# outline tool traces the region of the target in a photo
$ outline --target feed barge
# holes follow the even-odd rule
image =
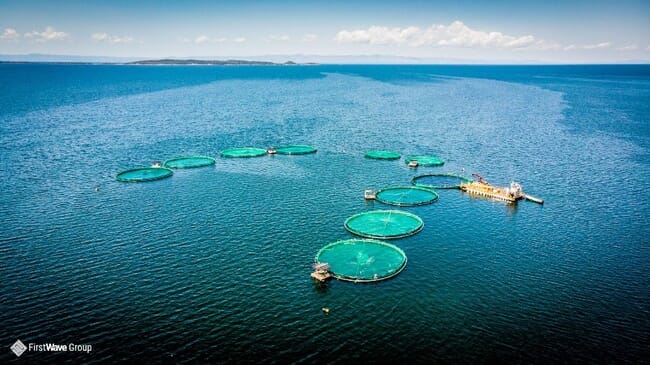
[[[481,175],[475,174],[471,175],[479,179],[472,182],[464,182],[460,184],[461,190],[474,195],[486,197],[510,203],[513,203],[520,199],[524,199],[532,201],[539,204],[543,204],[544,203],[543,199],[538,198],[525,194],[522,189],[521,185],[516,182],[511,182],[510,187],[501,187],[490,185]]]

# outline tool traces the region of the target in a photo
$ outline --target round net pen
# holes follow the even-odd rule
[[[415,215],[410,213],[398,210],[376,210],[357,214],[350,217],[344,223],[345,228],[350,232],[356,235],[367,238],[392,239],[396,239],[410,236],[415,234],[422,230],[424,225],[422,219]]]
[[[439,196],[435,191],[425,188],[410,186],[404,187],[392,187],[381,189],[375,193],[375,199],[380,202],[388,205],[403,206],[417,206],[431,204],[438,200]]]
[[[121,172],[116,176],[116,180],[123,182],[144,182],[158,180],[163,179],[169,177],[173,175],[173,171],[170,169],[162,167],[143,167],[141,168],[137,168],[126,170]]]
[[[164,167],[169,168],[177,169],[190,168],[195,168],[209,166],[215,164],[215,159],[210,157],[204,156],[191,156],[187,157],[182,157],[166,160],[163,165]]]
[[[431,189],[460,189],[461,183],[468,183],[472,182],[472,179],[460,175],[448,173],[438,173],[434,174],[426,174],[418,175],[412,178],[411,182],[414,186]]]
[[[227,158],[243,158],[258,157],[263,156],[267,154],[267,150],[265,149],[250,147],[245,147],[241,148],[232,148],[221,151],[221,156]]]
[[[444,161],[440,158],[435,156],[415,155],[405,156],[405,163],[409,165],[414,164],[418,166],[431,167],[440,166],[444,165]]]
[[[277,154],[282,155],[302,155],[316,153],[317,149],[313,147],[306,145],[288,145],[284,146],[276,147],[274,149]]]
[[[333,277],[340,280],[356,282],[374,282],[389,279],[400,273],[406,266],[407,258],[404,252],[394,245],[377,240],[365,239],[349,239],[328,244],[319,250],[315,258],[315,266],[327,267]]]

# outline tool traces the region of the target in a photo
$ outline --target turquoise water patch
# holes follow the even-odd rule
[[[391,363],[480,363],[490,359],[504,363],[612,362],[643,363],[648,346],[639,335],[650,332],[643,308],[649,308],[647,292],[649,227],[642,218],[650,215],[648,178],[647,125],[649,91],[646,66],[469,66],[329,65],[252,67],[176,67],[0,64],[0,76],[8,89],[0,97],[0,245],[2,281],[10,290],[0,292],[0,321],[4,332],[54,340],[63,333],[77,343],[93,344],[92,354],[75,354],[74,362],[169,362],[170,356],[188,362],[298,363],[302,362],[347,363],[369,358]],[[497,186],[518,180],[526,192],[545,199],[545,206],[523,202],[511,207],[445,190],[435,204],[404,209],[419,216],[426,225],[420,233],[391,242],[408,254],[408,266],[395,277],[379,284],[314,283],[309,274],[314,255],[325,243],[354,237],[342,225],[351,214],[383,208],[382,203],[363,201],[363,189],[409,184],[411,177],[426,170],[408,168],[404,163],[371,161],[363,157],[371,146],[445,158],[445,172],[478,173]],[[218,159],[219,168],[200,169],[151,184],[128,184],[115,181],[115,174],[127,167],[189,151],[211,154],[232,146],[268,146],[306,140],[320,151],[305,158]],[[70,362],[70,353],[38,353],[38,363]],[[566,178],[597,183],[599,199],[593,199],[593,191],[568,184]],[[16,357],[8,351],[0,354],[0,363],[9,363]],[[357,263],[367,263],[372,255],[361,256]],[[325,317],[320,308],[332,309]]]

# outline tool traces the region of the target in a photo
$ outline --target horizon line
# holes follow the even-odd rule
[[[179,61],[225,62],[230,61],[261,62],[268,62],[279,65],[288,62],[294,62],[298,64],[347,64],[424,65],[645,65],[650,64],[650,60],[592,61],[554,61],[532,60],[499,60],[420,57],[378,54],[338,55],[296,54],[276,54],[240,56],[166,56],[162,57],[120,56],[76,55],[66,54],[28,53],[30,54],[0,54],[0,63],[47,63],[90,64],[124,64],[136,62],[170,60]],[[359,62],[336,62],[313,59],[322,59],[335,58],[350,59],[359,58],[364,59],[373,58],[378,60],[369,63]],[[313,60],[307,61],[296,61],[291,58],[309,58]],[[406,62],[394,62],[398,60],[403,60]],[[381,61],[381,58],[390,59]],[[280,57],[283,61],[277,61]]]

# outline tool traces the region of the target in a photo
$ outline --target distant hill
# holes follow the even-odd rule
[[[24,62],[31,63],[79,63],[83,64],[90,63],[122,64],[127,62],[136,61],[141,58],[137,57],[119,57],[97,56],[60,55],[38,54],[0,54],[0,62],[15,62],[20,63]]]
[[[142,60],[130,62],[126,64],[141,65],[280,65],[282,64],[266,61],[234,60],[209,60],[187,59],[158,59],[156,60]],[[295,63],[291,61],[286,61],[284,65],[294,65]]]
[[[140,57],[83,56],[75,55],[21,54],[0,54],[0,63],[9,62],[47,63],[116,64],[155,65],[282,65],[347,64],[426,64],[430,65],[443,64],[465,65],[482,64],[566,64],[557,62],[534,60],[510,60],[470,59],[418,57],[408,57],[382,54],[366,55],[321,55],[299,54],[284,54],[248,56],[237,55],[217,56],[202,56],[194,55],[182,56],[188,58],[176,58],[172,55],[161,56],[167,58],[144,60]],[[600,64],[650,64],[650,59],[635,59],[617,62],[600,62]],[[213,60],[214,57],[227,57],[227,60]],[[578,62],[575,64],[584,64],[584,62]]]
[[[194,57],[185,59],[179,58],[149,59],[145,59],[133,57],[115,57],[93,56],[61,55],[35,54],[14,55],[0,54],[0,63],[64,63],[87,64],[120,64],[143,65],[296,65],[297,63],[290,61],[285,62],[288,58],[271,60],[253,57],[249,60],[231,58],[226,60],[216,60],[205,57]]]

